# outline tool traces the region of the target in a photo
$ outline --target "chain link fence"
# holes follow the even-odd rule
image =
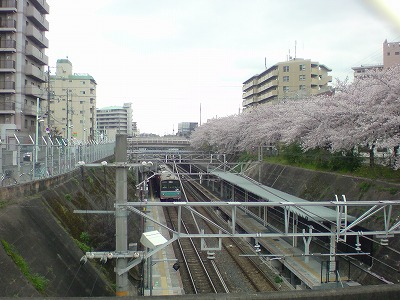
[[[0,163],[1,185],[4,186],[23,183],[65,173],[77,168],[79,162],[91,163],[107,157],[114,154],[115,142],[103,141],[99,142],[77,143],[71,142],[69,145],[66,140],[59,138],[42,137],[37,143],[29,136],[29,143],[23,143],[27,139],[19,139],[16,135],[14,138],[0,144]]]

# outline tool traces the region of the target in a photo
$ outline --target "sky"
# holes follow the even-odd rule
[[[121,106],[125,103],[132,103],[133,117],[141,133],[152,133],[163,135],[177,133],[179,122],[192,122],[205,123],[208,119],[236,114],[242,110],[242,83],[252,76],[279,62],[286,61],[289,55],[316,61],[332,69],[333,86],[337,79],[352,78],[352,67],[370,64],[382,64],[382,45],[385,39],[391,42],[400,41],[400,1],[395,0],[162,0],[46,0],[50,7],[50,13],[47,17],[51,28],[46,34],[50,44],[46,52],[49,57],[50,70],[54,75],[57,59],[68,58],[72,64],[74,73],[87,73],[93,76],[97,83],[96,99],[98,108],[110,106]]]

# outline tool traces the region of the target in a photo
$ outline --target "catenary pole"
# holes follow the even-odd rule
[[[116,232],[116,251],[127,252],[127,209],[119,205],[120,204],[127,205],[127,169],[124,167],[117,167],[116,170]],[[116,296],[129,296],[128,287],[129,289],[128,272],[118,275],[118,270],[125,269],[128,263],[128,258],[123,258],[121,259],[117,259],[116,264]],[[127,136],[124,134],[116,134],[115,161],[118,163],[127,163]]]

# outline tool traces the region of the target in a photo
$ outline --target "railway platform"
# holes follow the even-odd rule
[[[147,296],[153,295],[154,296],[175,296],[184,294],[184,290],[179,271],[174,270],[173,266],[176,260],[172,245],[170,245],[152,256],[152,266],[147,266],[145,273],[145,283],[144,295]],[[162,224],[167,224],[163,213],[163,208],[160,206],[152,206],[147,209],[147,214]],[[160,232],[165,238],[169,239],[169,234],[168,230],[161,226],[150,221],[145,221],[145,231],[151,231],[156,230]],[[152,198],[147,201],[159,201],[159,198]],[[150,282],[152,282],[152,287],[150,287]],[[149,280],[151,275],[152,280]]]
[[[357,283],[349,281],[348,271],[341,273],[335,265],[335,272],[328,272],[329,256],[323,258],[316,255],[306,254],[301,248],[297,247],[297,239],[275,238],[257,238],[254,242],[259,244],[267,255],[265,260],[277,269],[290,274],[289,282],[295,287],[302,289],[321,289],[330,288],[338,286],[343,287],[357,285]],[[212,174],[218,177],[221,181],[219,188],[221,191],[221,196],[226,197],[228,187],[230,196],[234,202],[235,198],[241,189],[246,196],[251,193],[259,199],[265,199],[265,201],[283,202],[306,202],[308,201],[274,189],[236,174],[225,172],[212,172]],[[236,210],[236,225],[245,231],[251,233],[272,233],[273,229],[268,222],[266,216],[267,212],[264,213],[263,220],[257,218],[245,208]],[[324,207],[309,207],[307,211],[293,208],[293,215],[297,215],[314,221],[336,221],[336,212],[330,208]],[[221,208],[227,216],[231,216],[231,210],[225,208]],[[353,221],[353,216],[348,218]]]

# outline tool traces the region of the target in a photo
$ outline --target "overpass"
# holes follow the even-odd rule
[[[132,137],[127,139],[128,145],[128,149],[132,151],[133,150],[145,149],[148,150],[168,149],[173,150],[179,150],[188,149],[190,145],[190,140],[184,137],[172,136],[174,137]]]

